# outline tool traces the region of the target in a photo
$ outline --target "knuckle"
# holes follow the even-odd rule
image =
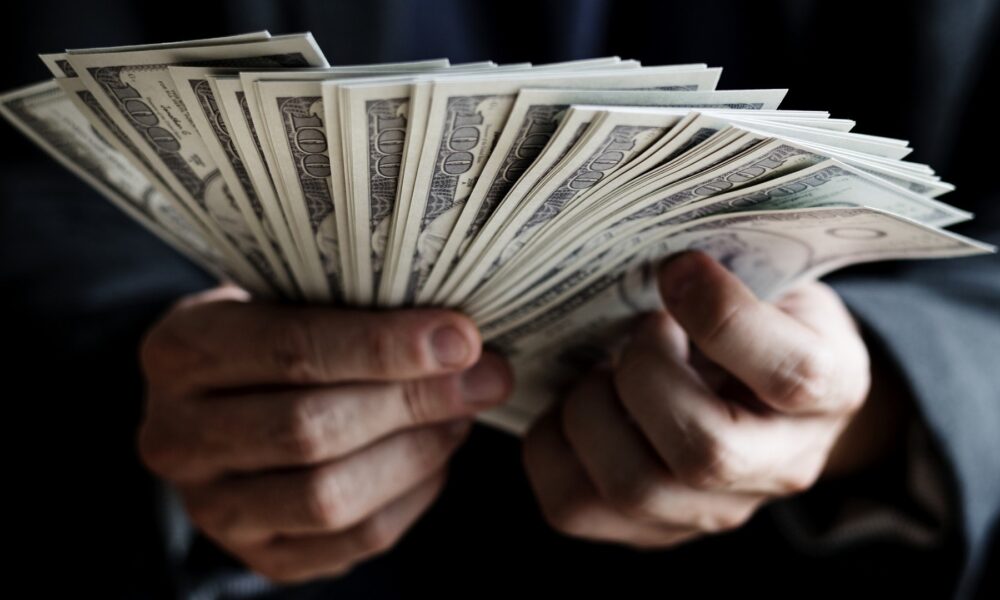
[[[321,400],[310,394],[305,394],[289,402],[288,422],[281,437],[281,443],[293,459],[306,463],[315,463],[325,458],[327,443],[324,426],[319,414],[319,404]]]
[[[390,376],[398,372],[403,362],[402,358],[405,342],[391,328],[375,324],[373,324],[364,330],[364,353],[368,368],[375,373],[384,376]]]
[[[181,446],[172,443],[154,427],[146,423],[140,427],[137,446],[138,454],[142,462],[149,470],[165,479],[172,479],[178,471],[184,460]]]
[[[169,381],[172,374],[183,371],[185,366],[190,362],[188,356],[191,350],[191,346],[183,341],[174,324],[175,319],[169,317],[160,321],[146,331],[140,342],[139,351],[139,359],[140,367],[146,378],[152,383],[157,384],[163,381]]]
[[[686,486],[700,490],[712,490],[728,488],[739,479],[734,454],[725,441],[725,436],[706,431],[697,426],[690,428],[687,442],[683,446],[676,465],[673,465],[676,477]]]
[[[217,308],[213,303],[205,305],[187,306],[185,297],[177,303],[144,332],[140,340],[138,354],[140,367],[149,382],[159,386],[170,386],[185,382],[186,375],[212,364],[216,359],[207,345],[203,342],[205,325],[217,316]]]
[[[581,536],[586,530],[586,524],[588,520],[587,511],[581,503],[568,498],[567,501],[542,503],[541,508],[545,519],[552,528],[565,534],[575,536]]]
[[[366,555],[379,554],[388,550],[397,542],[400,532],[394,528],[387,518],[380,514],[376,514],[366,520],[359,526],[358,533],[360,545]]]
[[[426,380],[418,380],[414,381],[409,381],[402,385],[402,399],[403,409],[405,413],[404,417],[407,423],[412,424],[424,423],[432,420],[433,415],[430,407],[432,402],[431,397]]]
[[[222,541],[234,541],[240,539],[240,534],[244,529],[244,517],[237,499],[211,492],[205,489],[201,489],[196,492],[189,492],[184,495],[183,500],[184,509],[189,517],[201,530],[214,539]]]
[[[317,343],[313,329],[307,317],[290,312],[282,317],[270,320],[266,326],[268,330],[264,337],[268,342],[271,361],[277,370],[292,383],[310,383],[322,378],[322,366],[319,360],[320,354],[317,349]]]
[[[338,530],[344,528],[348,506],[349,493],[344,489],[344,485],[336,473],[326,469],[315,469],[307,477],[305,489],[303,496],[308,517],[319,527],[329,530]]]
[[[793,352],[780,363],[772,377],[768,379],[770,385],[769,396],[785,405],[797,409],[809,409],[818,406],[827,394],[836,364],[836,359],[830,351],[819,347],[814,347],[800,351]]]
[[[631,478],[624,478],[614,484],[609,486],[607,490],[607,500],[614,508],[628,515],[647,518],[656,516],[659,493],[659,485],[648,476],[639,476]]]

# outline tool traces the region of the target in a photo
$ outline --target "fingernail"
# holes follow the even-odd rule
[[[485,357],[462,375],[461,384],[464,401],[472,403],[484,403],[502,400],[508,387],[507,382],[508,376],[506,371],[499,362],[488,357]]]
[[[665,305],[674,306],[681,302],[697,280],[700,265],[691,252],[684,252],[670,258],[661,266],[660,289]]]
[[[431,337],[431,345],[435,358],[441,366],[447,367],[456,366],[464,364],[471,350],[467,339],[456,327],[448,325],[435,330]]]

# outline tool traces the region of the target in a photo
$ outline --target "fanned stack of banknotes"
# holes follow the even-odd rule
[[[0,100],[3,114],[41,147],[147,228],[206,268],[268,299],[374,307],[443,306],[460,309],[477,321],[486,343],[510,356],[518,383],[510,404],[482,413],[481,421],[521,434],[585,365],[615,351],[638,313],[661,307],[652,272],[657,261],[681,250],[698,249],[718,258],[764,299],[848,264],[885,259],[953,257],[996,251],[993,247],[941,229],[972,216],[934,198],[953,189],[928,166],[906,161],[908,142],[851,132],[854,122],[821,111],[777,110],[786,90],[715,90],[722,70],[702,64],[648,66],[615,57],[538,65],[429,61],[330,67],[310,34],[272,36],[264,32],[187,42],[78,50],[41,56],[56,79],[7,93]]]

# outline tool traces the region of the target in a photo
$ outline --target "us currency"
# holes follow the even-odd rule
[[[864,207],[882,210],[934,227],[949,225],[968,219],[971,215],[940,202],[916,194],[832,159],[828,159],[795,172],[759,184],[695,201],[653,219],[630,221],[630,227],[618,230],[613,234],[602,232],[595,233],[561,264],[548,268],[544,277],[528,277],[527,287],[540,289],[558,284],[562,279],[579,280],[583,272],[598,269],[651,238],[666,236],[686,223],[718,214],[739,211],[771,211],[838,206],[843,207]],[[496,297],[478,317],[489,320],[509,310],[525,297],[524,282],[518,280],[509,290]]]
[[[77,74],[67,59],[69,53],[90,53],[129,52],[147,50],[163,50],[190,47],[241,43],[266,40],[270,38],[270,33],[265,30],[251,33],[220,37],[159,43],[96,48],[89,48],[85,50],[70,50],[63,52],[39,54],[39,57],[56,78],[64,77],[77,78]]]
[[[766,211],[751,211],[717,215],[692,221],[670,229],[654,231],[625,240],[613,250],[613,258],[575,281],[566,280],[544,300],[540,298],[483,326],[484,337],[503,347],[526,331],[503,337],[536,319],[551,319],[567,308],[556,309],[563,303],[582,304],[610,280],[641,264],[654,263],[676,252],[698,249],[711,255],[742,279],[759,298],[771,300],[800,282],[817,278],[831,271],[851,264],[879,260],[954,257],[995,252],[996,248],[965,237],[876,209],[864,207],[825,207]]]
[[[384,199],[387,186],[395,186],[395,197],[407,197],[397,182],[409,190],[414,169],[406,170],[407,164],[413,164],[419,156],[419,145],[413,149],[404,140],[402,146],[404,155],[414,157],[412,162],[406,158],[400,157],[400,171],[394,178],[378,178],[379,199],[367,197],[369,181],[364,163],[355,163],[354,158],[367,156],[373,146],[369,141],[367,124],[358,118],[357,105],[352,119],[350,96],[352,89],[367,89],[373,102],[381,94],[371,87],[382,87],[386,102],[397,103],[407,98],[405,138],[422,141],[422,128],[425,124],[430,78],[434,80],[476,73],[514,73],[531,69],[530,64],[497,65],[491,61],[450,65],[431,65],[423,63],[399,63],[392,69],[379,69],[360,77],[325,79],[323,83],[323,102],[328,139],[332,141],[329,150],[332,165],[342,165],[343,169],[333,169],[331,175],[331,192],[344,218],[338,219],[338,235],[347,251],[341,258],[344,267],[345,289],[353,302],[367,303],[376,297],[378,280],[372,276],[370,260],[375,260],[379,266],[384,265],[384,260],[379,261],[378,256],[385,256],[384,244],[375,235],[391,226],[391,220],[376,231],[364,232],[374,222],[367,217],[376,203],[375,213],[386,213],[387,207]],[[353,122],[354,127],[341,127],[342,122]],[[373,247],[377,254],[369,260]]]
[[[227,126],[221,105],[208,80],[208,76],[232,75],[235,70],[206,67],[169,67],[168,71],[173,79],[181,100],[187,108],[190,119],[200,135],[206,150],[218,168],[221,176],[269,265],[275,282],[285,295],[293,299],[301,297],[301,287],[290,261],[295,259],[286,256],[276,231],[276,225],[271,221]],[[279,222],[277,226],[285,226]]]
[[[617,89],[653,88],[682,85],[686,81],[715,83],[718,73],[707,70],[689,71],[652,68],[617,71],[588,71],[566,74],[557,71],[532,75],[458,80],[434,83],[423,146],[414,177],[413,191],[406,206],[400,206],[393,218],[400,223],[392,228],[400,236],[398,256],[389,280],[381,282],[380,290],[386,303],[396,305],[412,303],[426,280],[441,248],[437,241],[449,235],[461,209],[486,161],[503,126],[518,91],[523,87],[597,87]]]
[[[521,253],[524,260],[504,272],[502,278],[507,279],[518,274],[548,272],[557,265],[565,265],[586,255],[587,250],[610,239],[617,239],[631,228],[641,227],[659,216],[698,200],[737,190],[793,172],[822,161],[824,157],[797,146],[790,141],[748,135],[735,128],[722,128],[708,136],[700,146],[712,146],[710,152],[687,151],[676,160],[666,164],[594,203],[592,210],[576,215],[564,215],[561,224],[554,221],[548,224],[551,231],[562,236],[537,239],[537,245],[548,244],[545,259],[535,258],[530,250]],[[497,279],[486,281],[468,302],[477,310],[496,304],[508,292]],[[697,120],[692,122],[688,136],[701,137],[707,133]],[[713,140],[729,141],[712,145]],[[685,145],[683,137],[676,140]]]
[[[699,160],[684,159],[694,153],[689,152],[653,172],[637,185],[627,186],[610,195],[611,200],[596,201],[593,208],[567,224],[557,226],[555,220],[546,225],[555,230],[563,229],[566,233],[555,240],[539,240],[538,244],[549,243],[543,264],[533,258],[531,252],[522,252],[527,259],[517,267],[519,273],[546,273],[557,266],[579,258],[586,248],[606,239],[615,239],[623,230],[698,199],[737,189],[789,173],[822,161],[823,157],[781,140],[737,137],[725,137],[740,132],[722,129],[707,135],[697,121],[692,121],[687,137],[696,138],[708,135],[703,144],[710,144],[714,138],[732,139],[728,145],[717,146],[715,152],[703,153]],[[467,303],[470,310],[478,311],[498,302],[498,295],[508,295],[509,290],[496,278],[484,282]],[[511,274],[510,270],[502,275],[502,280],[510,280]],[[674,141],[684,145],[686,140],[682,136]]]
[[[115,123],[93,95],[76,76],[56,78],[55,82],[63,91],[79,112],[75,116],[86,120],[101,144],[94,144],[92,148],[110,147],[108,154],[117,153],[119,159],[127,163],[136,173],[128,175],[138,181],[142,180],[150,186],[150,190],[141,195],[146,199],[145,205],[158,217],[155,221],[163,227],[164,237],[175,238],[176,245],[186,245],[188,256],[195,255],[201,257],[200,263],[211,272],[224,275],[252,292],[265,297],[272,295],[274,290],[254,273],[239,269],[239,256],[235,248],[214,236],[204,228],[186,206],[175,197],[169,187],[135,145]],[[122,197],[131,198],[128,194],[114,194],[108,197],[118,206],[122,204],[115,200]],[[112,170],[121,174],[122,169]],[[79,138],[86,139],[82,133]]]
[[[604,178],[612,176],[648,148],[681,120],[682,115],[649,114],[607,111],[572,107],[566,118],[568,124],[581,112],[590,124],[583,138],[573,144],[571,153],[545,172],[544,177],[531,188],[530,197],[510,193],[498,207],[482,230],[483,235],[475,240],[454,273],[461,281],[452,294],[461,299],[517,253],[539,228],[573,203],[580,203],[592,187]],[[461,271],[462,264],[477,264],[478,268]],[[545,153],[559,147],[554,137]],[[525,176],[516,187],[529,178]]]
[[[486,420],[515,426],[509,430],[518,434],[551,405],[554,390],[579,375],[582,370],[614,348],[636,314],[662,308],[651,269],[642,266],[684,250],[701,250],[721,261],[762,298],[773,298],[795,285],[849,264],[888,259],[943,258],[996,251],[991,247],[876,210],[861,208],[825,208],[775,212],[755,212],[713,217],[692,225],[682,232],[649,245],[619,270],[610,272],[588,283],[583,292],[503,329],[490,328],[483,334],[490,344],[509,355],[519,375],[509,411]]]
[[[312,68],[306,69],[267,71],[241,71],[238,81],[228,81],[218,77],[211,78],[210,83],[218,89],[224,111],[229,117],[237,144],[237,150],[246,163],[255,167],[250,170],[256,186],[262,196],[265,209],[270,209],[272,222],[285,222],[284,247],[293,248],[298,260],[300,286],[311,290],[307,297],[320,299],[328,296],[328,286],[305,266],[315,260],[308,257],[315,252],[314,245],[307,240],[303,241],[288,208],[284,203],[287,193],[275,169],[277,162],[270,137],[263,119],[255,84],[264,81],[322,81],[332,77],[343,76],[331,72],[333,68]],[[337,207],[343,213],[344,207]]]
[[[907,141],[892,138],[849,132],[824,131],[792,124],[753,122],[745,125],[777,137],[784,137],[798,139],[803,141],[895,160],[900,160],[912,152]],[[740,124],[739,119],[733,119],[734,124]]]
[[[254,271],[278,292],[275,277],[256,239],[252,234],[190,120],[187,109],[179,97],[167,67],[192,61],[215,66],[301,66],[326,63],[309,35],[274,38],[262,42],[129,52],[69,54],[67,60],[116,123],[140,149],[175,193],[213,234],[226,240],[240,251],[243,270]]]
[[[204,228],[184,203],[179,200],[139,148],[113,120],[79,78],[68,62],[66,52],[39,55],[55,77],[56,82],[76,107],[80,114],[87,118],[100,137],[148,181],[156,193],[158,212],[165,215],[169,212],[169,221],[177,226],[174,234],[188,241],[196,253],[210,253],[217,271],[225,272],[228,277],[243,284],[246,288],[265,295],[270,295],[272,290],[256,273],[243,271],[236,265],[241,261],[237,251],[226,240],[217,238]],[[233,36],[238,38],[256,37],[260,34],[248,36]],[[216,43],[229,38],[219,38],[211,41]],[[175,46],[181,43],[170,43],[161,46]],[[144,45],[129,48],[144,49]]]
[[[341,98],[342,130],[344,134],[344,155],[356,157],[350,164],[350,179],[355,184],[348,192],[350,204],[358,213],[350,217],[353,233],[359,301],[373,303],[377,293],[376,284],[380,279],[385,259],[391,219],[396,200],[397,185],[406,141],[411,83],[352,87],[346,87]]]
[[[524,70],[530,67],[472,63],[414,76],[385,76],[343,81],[324,82],[323,91],[328,137],[341,139],[341,154],[331,153],[331,161],[344,163],[343,177],[331,179],[335,196],[341,188],[346,199],[348,228],[357,302],[369,304],[376,299],[388,245],[389,231],[398,193],[398,184],[408,148],[409,131],[419,126],[411,124],[411,95],[415,85],[420,85],[421,78],[432,77],[436,80],[485,71],[493,73]],[[610,59],[592,60],[595,67]]]
[[[329,181],[332,166],[329,158],[320,81],[259,81],[256,86],[265,128],[272,141],[275,163],[270,166],[281,182],[279,189],[283,205],[288,212],[302,249],[312,285],[306,297],[311,300],[339,301],[343,298],[344,290],[342,278],[343,269],[338,239],[337,219],[342,218],[331,192]]]
[[[476,295],[469,296],[475,288],[480,296],[488,291],[490,287],[481,285],[516,257],[535,256],[521,251],[534,235],[541,247],[557,241],[546,237],[546,233],[555,232],[559,236],[573,238],[573,234],[563,234],[575,211],[591,212],[596,204],[590,197],[600,197],[605,189],[623,192],[630,189],[630,180],[642,181],[641,175],[652,167],[697,145],[696,151],[684,154],[687,160],[692,160],[722,143],[712,135],[717,129],[698,128],[699,118],[681,109],[664,108],[649,112],[630,107],[608,108],[575,106],[570,110],[574,113],[583,109],[604,111],[609,123],[638,123],[645,119],[668,119],[669,130],[637,153],[631,159],[613,166],[606,160],[600,160],[602,170],[595,176],[587,153],[576,150],[572,160],[583,161],[583,165],[574,166],[571,161],[562,168],[581,169],[580,175],[593,179],[584,187],[574,178],[563,180],[562,189],[548,196],[566,173],[559,174],[545,161],[545,156],[560,149],[556,139],[550,141],[543,156],[538,158],[528,170],[537,179],[543,173],[547,181],[535,184],[531,175],[525,175],[512,187],[486,224],[481,237],[471,244],[462,258],[453,268],[437,299],[447,304],[460,304],[467,301],[475,302]],[[541,200],[540,208],[519,205],[519,198],[526,194]],[[740,110],[718,111],[717,115],[741,112]],[[612,131],[608,143],[616,139],[617,133]],[[612,152],[600,157],[622,156]],[[563,201],[576,195],[572,204]],[[737,146],[729,155],[737,153],[742,146]],[[532,226],[524,227],[525,219]],[[507,276],[497,277],[504,282]],[[703,161],[701,166],[711,166]]]
[[[512,277],[520,283],[520,277],[532,277],[539,272],[547,272],[555,264],[579,255],[588,240],[612,236],[637,212],[642,219],[646,214],[642,210],[654,210],[643,204],[654,194],[671,189],[666,183],[677,182],[680,189],[697,190],[699,194],[707,196],[747,183],[741,178],[756,176],[774,176],[753,163],[754,151],[760,151],[761,140],[732,129],[724,129],[710,135],[695,149],[684,153],[680,158],[609,191],[605,195],[592,199],[587,206],[574,211],[572,207],[557,214],[539,228],[539,232],[492,277],[484,280],[465,302],[470,306],[478,307],[496,302],[498,294],[504,294],[508,291],[502,283]],[[683,142],[688,135],[699,139],[705,131],[694,125],[685,135],[677,136],[668,146]],[[791,171],[798,167],[799,159],[793,158],[782,164],[762,163],[767,167],[775,167]],[[719,174],[715,167],[730,169],[730,173],[716,180],[696,177],[701,173]],[[682,203],[692,199],[689,195],[667,196],[672,200]],[[748,171],[743,173],[732,166],[742,160]],[[545,256],[537,256],[535,248],[546,247]],[[697,125],[697,118],[688,124]]]
[[[883,158],[833,147],[796,140],[797,145],[811,150],[817,153],[835,157],[840,161],[923,196],[934,198],[955,190],[955,186],[943,181],[928,168],[923,170],[924,165],[917,165],[906,161]]]
[[[706,91],[544,89],[527,88],[520,91],[494,150],[490,155],[454,226],[455,235],[449,236],[417,300],[421,302],[432,300],[443,303],[446,295],[439,288],[500,201],[511,189],[549,141],[561,118],[572,104],[720,108],[755,110],[776,109],[784,95],[784,90],[740,90]]]
[[[108,143],[112,132],[102,129],[99,123],[92,124],[79,109],[72,96],[55,81],[48,81],[0,95],[0,112],[15,126],[61,164],[74,173],[123,211],[171,246],[219,278],[232,277],[226,270],[224,260],[204,238],[196,225],[174,209],[169,200],[151,185],[145,175]],[[79,94],[88,95],[89,91],[83,90]]]
[[[786,174],[820,162],[825,158],[782,140],[769,140],[754,144],[733,157],[730,149],[722,148],[717,152],[725,157],[732,157],[719,163],[713,155],[704,156],[701,161],[694,161],[682,170],[665,168],[660,176],[650,179],[643,185],[634,187],[627,193],[615,196],[613,202],[602,203],[598,208],[583,215],[573,225],[572,233],[562,238],[567,240],[592,238],[584,232],[600,231],[605,237],[613,237],[631,223],[650,219],[690,202]],[[549,255],[553,262],[560,262],[581,248],[570,243],[561,245]],[[738,149],[744,148],[744,141],[738,140],[733,145]],[[702,168],[714,163],[713,168]]]
[[[396,178],[396,191],[392,214],[389,220],[387,242],[373,237],[374,248],[379,248],[384,244],[386,249],[380,253],[391,260],[381,259],[381,274],[377,277],[372,274],[373,295],[379,305],[393,305],[392,296],[382,282],[396,280],[398,264],[393,258],[400,255],[406,219],[396,216],[406,214],[412,197],[418,164],[422,151],[435,82],[448,78],[467,76],[471,73],[486,71],[492,76],[507,76],[517,73],[547,71],[560,71],[579,67],[594,70],[621,69],[632,68],[636,66],[624,61],[616,62],[614,58],[607,58],[533,66],[529,63],[497,65],[492,63],[486,65],[473,63],[455,65],[446,72],[439,72],[430,77],[418,78],[410,81],[409,99],[407,112],[406,139],[403,145],[403,154],[400,160],[400,171]],[[324,88],[324,99],[328,104],[327,112],[332,114],[334,106],[339,106],[339,99],[333,92],[337,87],[328,83]],[[355,217],[356,229],[361,230],[366,219]],[[363,206],[364,198],[356,198],[352,205]],[[365,241],[361,238],[359,250],[365,253]],[[704,68],[703,64],[691,68]],[[372,260],[379,262],[377,255]]]
[[[687,174],[702,174],[702,180],[709,180],[734,157],[749,153],[756,143],[756,139],[740,137],[734,130],[709,129],[699,125],[698,117],[690,118],[677,124],[684,127],[680,135],[671,133],[668,143],[660,145],[652,157],[654,162],[665,153],[683,153],[679,162],[670,160],[661,168],[614,189],[610,199],[592,200],[586,207],[574,212],[573,207],[547,214],[547,221],[540,224],[536,245],[551,244],[547,255],[563,256],[572,244],[594,226],[606,225],[609,217],[620,213],[629,214],[636,197],[642,198],[645,190],[662,188],[665,176],[672,175],[673,179],[684,181]],[[472,274],[455,271],[453,278],[462,273],[466,281],[472,279],[477,286],[459,285],[448,299],[449,302],[463,302],[478,308],[493,295],[504,288],[499,284],[509,277],[509,271],[492,279],[474,273],[483,273],[483,265],[474,263],[476,257],[470,253],[466,261]],[[730,166],[730,173],[715,185],[730,186],[744,178],[765,173],[752,162],[747,166],[747,174]],[[508,263],[512,256],[533,262],[531,253],[522,251],[518,257],[515,252],[508,252]],[[712,185],[690,185],[691,188],[707,194],[713,191]],[[545,235],[555,231],[556,239]],[[619,222],[620,218],[612,218],[611,223]],[[714,172],[711,166],[719,166]]]
[[[705,114],[674,108],[656,108],[654,113],[684,115],[673,128],[623,168],[598,181],[585,195],[610,198],[596,203],[590,200],[580,204],[588,213],[581,216],[601,223],[615,207],[600,207],[617,196],[625,196],[638,190],[661,186],[665,174],[696,172],[697,168],[708,169],[748,149],[754,140],[753,136],[744,136],[743,142],[732,132],[727,120],[727,116],[761,112],[761,119],[785,119],[784,111],[732,109],[717,109]],[[483,276],[475,276],[473,270],[483,268],[478,263],[480,257],[466,249],[462,260],[452,268],[448,278],[438,291],[435,301],[455,306],[469,299],[470,279],[482,284]],[[561,243],[559,237],[572,239],[574,234],[563,234],[574,227],[575,211],[571,208],[550,214],[546,223],[541,224],[535,238],[536,246]],[[519,187],[522,192],[533,183],[530,177],[522,176],[508,192],[503,201],[506,205]],[[548,171],[551,167],[541,157],[532,163],[529,172]],[[619,107],[612,110],[625,113],[648,110],[628,107]],[[489,284],[484,284],[476,291],[477,296],[489,292]],[[522,252],[516,258],[532,257],[531,252]],[[554,143],[546,147],[546,154],[553,149]],[[455,289],[464,284],[464,289]],[[501,279],[506,280],[506,272]],[[610,196],[604,190],[612,192]]]
[[[262,148],[263,143],[252,119],[246,95],[238,76],[207,76],[208,84],[218,101],[226,128],[249,177],[274,234],[292,271],[300,294],[308,285],[308,277],[305,270],[302,252],[291,231],[291,224],[280,203],[273,178]]]

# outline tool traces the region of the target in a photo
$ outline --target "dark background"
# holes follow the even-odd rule
[[[858,120],[858,131],[910,139],[916,150],[908,159],[930,164],[959,188],[944,201],[978,212],[976,222],[955,229],[976,236],[996,230],[999,198],[995,181],[996,95],[986,87],[998,75],[994,2],[755,1],[747,2],[373,1],[369,2],[273,1],[78,2],[39,0],[7,4],[5,35],[0,38],[0,91],[49,77],[36,54],[64,49],[192,39],[268,29],[274,34],[311,30],[332,65],[447,57],[454,61],[541,62],[614,54],[652,64],[699,62],[725,67],[719,88],[790,87],[783,109],[829,109],[834,116]],[[135,353],[141,334],[176,296],[212,285],[207,276],[127,218],[4,122],[0,127],[0,285],[7,346],[4,373],[9,475],[5,478],[13,535],[7,548],[16,558],[6,580],[44,592],[57,589],[104,590],[103,597],[171,595],[171,573],[183,572],[189,584],[239,566],[199,536],[183,565],[167,561],[158,512],[164,510],[154,482],[136,460],[134,439],[141,412],[142,386]],[[520,467],[519,445],[514,439],[480,425],[453,462],[451,482],[439,502],[394,551],[361,566],[330,589],[340,596],[384,596],[400,590],[454,594],[615,591],[627,597],[647,588],[659,594],[766,593],[778,596],[825,596],[880,593],[944,598],[951,593],[965,556],[959,532],[953,531],[945,547],[925,552],[886,541],[830,556],[804,554],[782,538],[764,513],[738,533],[714,537],[668,552],[647,553],[571,540],[549,531],[538,513]],[[891,495],[895,480],[875,471],[807,494],[819,511],[844,488]],[[997,571],[989,568],[981,597],[996,597]],[[835,276],[876,275],[885,267],[872,266]]]

